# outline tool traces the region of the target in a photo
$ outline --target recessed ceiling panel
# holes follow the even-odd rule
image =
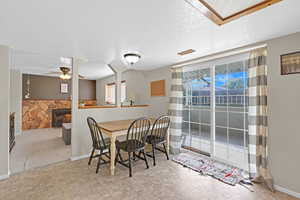
[[[234,14],[249,8],[265,1],[266,0],[203,0],[211,7],[223,18],[230,17],[228,16],[234,15]]]
[[[197,9],[216,24],[221,25],[225,24],[229,22],[237,19],[241,17],[252,13],[267,7],[284,0],[184,0],[187,2]]]

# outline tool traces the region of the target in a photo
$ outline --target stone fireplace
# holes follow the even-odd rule
[[[32,99],[23,100],[22,107],[22,130],[27,130],[43,128],[61,127],[61,122],[64,119],[61,119],[61,115],[63,115],[62,118],[66,115],[70,115],[66,118],[70,121],[71,115],[71,100],[66,100],[60,99],[54,100]],[[96,100],[79,100],[88,105],[96,105]],[[53,117],[53,110],[55,115]],[[58,119],[53,119],[58,117]]]
[[[44,128],[51,128],[52,126],[52,111],[55,110],[61,110],[59,109],[65,110],[65,109],[70,111],[63,111],[66,112],[71,112],[71,101],[69,100],[39,100],[31,99],[29,100],[23,100],[22,113],[22,130],[26,130]]]

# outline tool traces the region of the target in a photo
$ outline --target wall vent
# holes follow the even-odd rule
[[[178,55],[182,56],[193,53],[196,51],[193,49],[187,49],[189,50],[182,51],[178,53]]]

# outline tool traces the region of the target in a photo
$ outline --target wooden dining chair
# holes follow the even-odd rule
[[[153,163],[154,167],[156,165],[155,150],[161,151],[161,152],[165,153],[168,161],[169,159],[168,153],[166,147],[168,131],[170,124],[170,120],[169,116],[161,116],[155,121],[152,127],[151,132],[147,137],[146,140],[147,143],[152,145],[152,156],[151,154],[147,154],[147,156],[151,157],[153,159]],[[164,149],[158,148],[156,146],[161,144],[163,148]]]
[[[116,158],[116,162],[114,163],[119,163],[128,168],[129,168],[129,177],[132,177],[132,157],[134,160],[137,158],[144,160],[147,168],[148,170],[149,166],[147,160],[146,154],[145,153],[145,149],[146,139],[150,129],[150,122],[148,119],[144,118],[140,118],[132,122],[127,132],[127,135],[126,140],[121,142],[117,140],[116,143],[117,153]],[[128,153],[128,160],[123,160],[122,156],[121,155],[121,150],[122,150]],[[141,155],[142,153],[143,157]]]
[[[93,158],[97,158],[98,156],[98,161],[97,166],[96,173],[98,173],[100,165],[100,164],[104,164],[109,162],[110,158],[110,142],[109,138],[104,138],[102,134],[101,130],[97,124],[97,123],[92,117],[88,117],[87,120],[88,125],[90,130],[92,140],[92,144],[93,148],[89,159],[88,165],[90,165],[92,161]],[[99,154],[94,155],[95,153],[95,151],[99,151]],[[103,157],[104,156],[109,160],[104,160]]]

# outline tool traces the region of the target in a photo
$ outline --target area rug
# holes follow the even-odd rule
[[[240,183],[243,184],[248,181],[247,180],[247,173],[243,170],[217,161],[209,157],[191,153],[181,153],[178,155],[174,156],[173,161],[202,174],[203,175],[208,175],[216,179],[233,186]]]

